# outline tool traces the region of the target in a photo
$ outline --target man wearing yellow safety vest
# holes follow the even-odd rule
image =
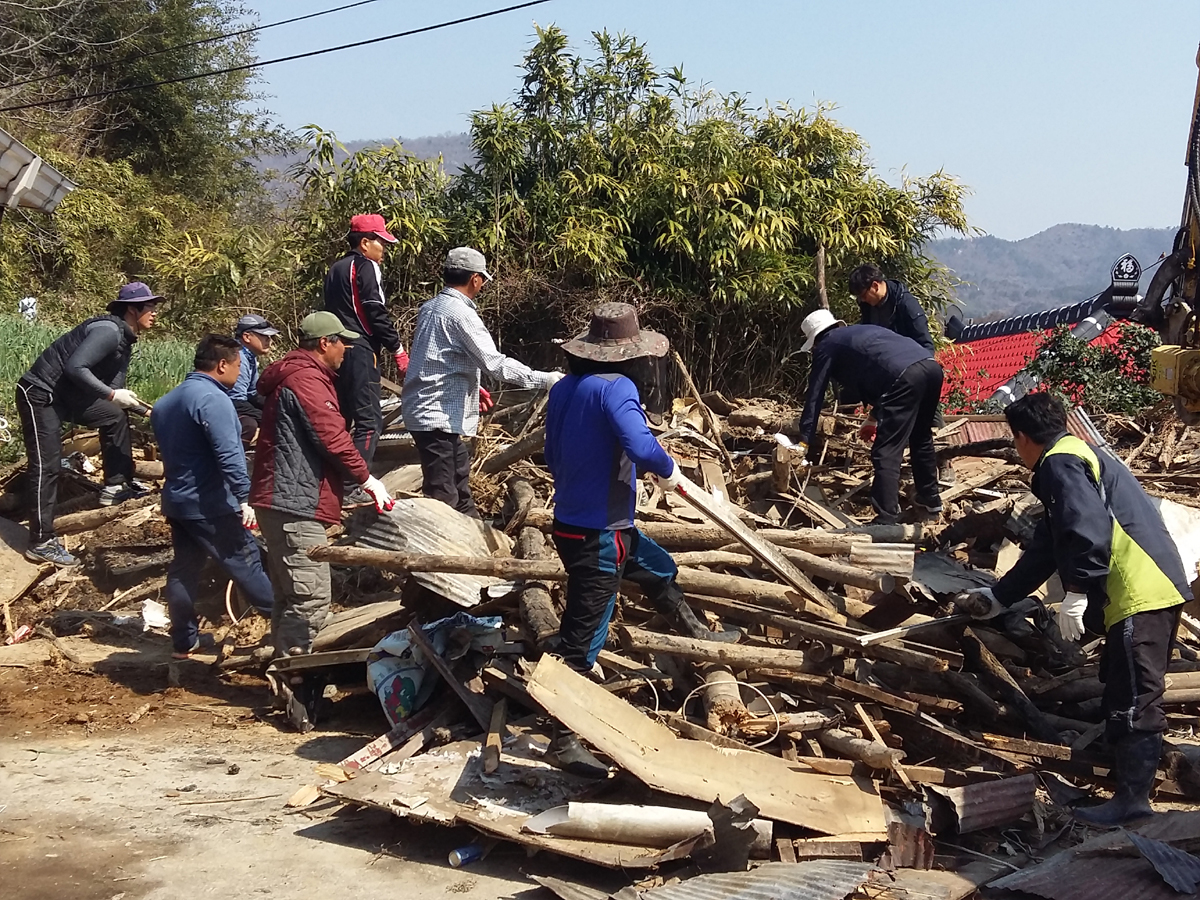
[[[1057,571],[1066,593],[1056,617],[1063,638],[1074,641],[1090,631],[1107,635],[1100,666],[1107,739],[1113,751],[1114,798],[1104,804],[1073,811],[1078,820],[1109,828],[1152,814],[1149,798],[1159,760],[1166,719],[1161,707],[1165,678],[1182,604],[1193,598],[1178,551],[1160,515],[1129,470],[1112,457],[1097,453],[1083,441],[1068,434],[1064,404],[1048,394],[1036,393],[1016,401],[1004,410],[1018,455],[1032,471],[1031,489],[1046,509],[1035,536],[1015,566],[989,590],[978,591],[990,604],[989,618],[1031,593]]]

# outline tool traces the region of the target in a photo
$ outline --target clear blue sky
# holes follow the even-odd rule
[[[580,49],[594,30],[626,31],[644,41],[660,70],[681,64],[689,79],[760,101],[837,104],[835,117],[864,137],[880,175],[891,180],[944,168],[973,189],[967,208],[973,225],[1005,239],[1020,239],[1063,221],[1127,228],[1173,226],[1179,219],[1185,183],[1184,153],[1197,77],[1195,58],[1200,35],[1200,5],[1193,0],[965,0],[740,0],[555,0],[542,6],[446,30],[269,68],[262,72],[271,110],[289,128],[316,122],[346,140],[422,136],[466,130],[470,111],[509,99],[518,85],[517,65],[531,42],[534,22],[560,25]],[[449,0],[439,3],[381,0],[371,5],[262,33],[258,53],[268,58],[418,27],[501,7],[507,0]],[[263,23],[339,5],[345,0],[249,0]]]

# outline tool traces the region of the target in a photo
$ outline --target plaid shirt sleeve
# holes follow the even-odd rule
[[[534,370],[520,362],[504,355],[497,348],[494,341],[476,311],[464,306],[456,318],[464,351],[473,359],[480,369],[502,382],[525,388],[537,388],[548,387],[552,377],[550,373]]]

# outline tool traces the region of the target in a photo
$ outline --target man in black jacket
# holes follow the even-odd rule
[[[981,617],[991,617],[1026,597],[1057,572],[1066,593],[1056,614],[1059,631],[1066,640],[1079,640],[1088,632],[1107,635],[1100,666],[1107,739],[1113,750],[1116,791],[1108,803],[1073,811],[1076,817],[1090,824],[1112,827],[1152,814],[1149,798],[1159,761],[1167,721],[1161,701],[1182,605],[1193,597],[1177,548],[1160,514],[1126,466],[1068,433],[1066,411],[1059,399],[1041,392],[1025,396],[1004,409],[1019,457],[1032,470],[1031,491],[1045,506],[1045,515],[1019,560],[991,589],[977,590],[991,608]]]
[[[814,438],[826,388],[832,379],[872,408],[871,416],[879,424],[871,453],[874,471],[870,502],[877,513],[875,524],[895,524],[900,520],[899,477],[904,449],[909,448],[917,502],[927,513],[940,514],[942,507],[938,486],[932,426],[940,396],[944,373],[929,351],[912,341],[876,325],[848,326],[823,308],[809,315],[801,324],[807,339],[802,349],[813,353],[805,405],[799,425],[802,456]]]
[[[903,283],[886,277],[878,266],[864,263],[852,271],[849,281],[850,293],[857,298],[860,311],[860,324],[871,324],[886,328],[900,335],[911,338],[935,356],[935,347],[930,330],[927,315],[919,302]],[[939,481],[944,484],[952,484],[954,480],[954,469],[947,463],[939,469]],[[935,430],[943,427],[944,421],[940,406],[932,423]],[[864,427],[864,438],[874,430],[871,422]]]
[[[16,398],[28,460],[29,489],[31,496],[30,545],[25,555],[31,560],[69,567],[78,563],[57,538],[53,529],[58,475],[61,463],[61,427],[66,421],[99,429],[105,485],[100,496],[101,505],[114,505],[144,492],[135,482],[131,435],[126,411],[146,406],[125,384],[132,348],[140,333],[154,326],[157,305],[162,299],[139,281],[121,287],[117,299],[108,305],[108,314],[88,319],[50,345],[17,383]]]
[[[363,214],[352,217],[347,238],[351,250],[330,268],[324,283],[324,308],[338,317],[344,327],[359,334],[359,338],[347,341],[345,356],[337,378],[339,404],[360,455],[370,465],[383,425],[381,402],[379,355],[386,350],[395,360],[402,381],[407,370],[408,361],[382,291],[380,265],[387,244],[397,243],[387,230],[383,215]],[[352,502],[368,502],[370,497],[353,497]]]

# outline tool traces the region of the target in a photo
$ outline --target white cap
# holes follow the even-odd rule
[[[806,317],[802,323],[802,329],[806,337],[806,341],[802,347],[802,351],[807,352],[811,351],[816,339],[823,333],[833,327],[847,324],[842,320],[836,319],[828,309],[818,309]]]

